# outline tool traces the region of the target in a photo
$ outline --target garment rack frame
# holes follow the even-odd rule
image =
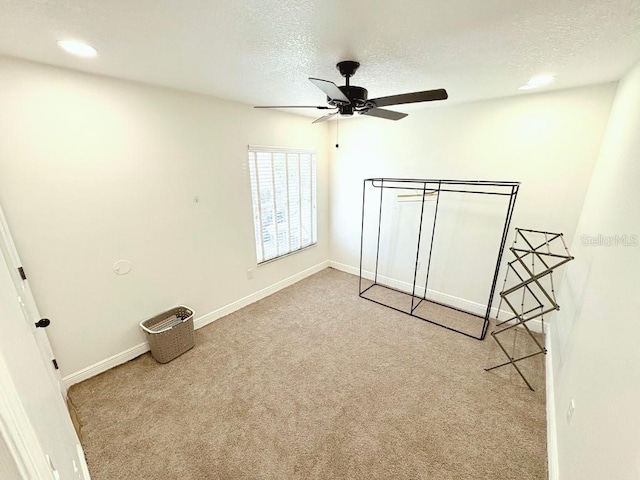
[[[484,340],[489,326],[491,311],[503,255],[519,189],[521,182],[505,181],[430,179],[379,177],[364,179],[363,186],[359,276],[359,296],[365,299],[460,334],[479,340]],[[485,195],[496,195],[508,197],[508,204],[506,209],[498,253],[484,316],[427,298],[429,276],[441,194],[445,192]],[[420,218],[413,275],[412,294],[379,282],[378,275],[378,268],[380,257],[380,241],[382,221],[382,207],[385,190],[414,190],[417,196],[422,196]],[[377,224],[377,236],[375,266],[372,284],[363,289],[363,262],[367,184],[380,191]],[[475,335],[441,323],[434,319],[418,315],[415,310],[425,301],[436,304],[482,319],[482,328],[479,334]],[[436,202],[430,240],[424,289],[424,295],[416,297],[416,287],[420,257],[420,242],[422,237],[425,201],[427,196],[436,196]],[[407,311],[365,296],[366,292],[375,286],[377,286],[411,296],[411,309]]]

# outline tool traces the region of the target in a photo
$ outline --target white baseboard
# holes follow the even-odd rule
[[[62,380],[66,389],[75,384],[104,372],[114,367],[127,362],[149,351],[149,344],[145,342],[134,346],[126,350],[66,376]]]
[[[324,261],[276,283],[195,319],[194,324],[195,329],[201,328],[216,320],[264,298],[328,267],[359,276],[359,268],[333,261]],[[66,388],[92,377],[133,359],[149,351],[148,342],[143,342],[117,354],[64,377],[62,382]],[[428,290],[430,298],[463,310],[483,315],[486,307],[482,304],[432,290]],[[385,284],[406,292],[411,292],[411,284],[387,277],[379,276],[380,280]],[[540,322],[532,321],[528,323],[532,331],[542,331]],[[373,279],[373,273],[365,271],[363,277]],[[495,318],[498,309],[493,307],[492,314]],[[417,289],[416,294],[421,295],[425,289]],[[509,316],[508,312],[502,311],[500,316]]]
[[[557,418],[555,404],[555,396],[553,370],[552,353],[550,336],[546,337],[546,347],[547,351],[546,358],[546,397],[547,419],[547,443],[548,465],[548,480],[559,480],[558,450],[557,447]]]
[[[464,310],[471,313],[484,316],[486,309],[486,305],[430,289],[429,288],[428,293],[430,299]],[[379,282],[383,284],[411,294],[413,284],[381,275],[378,275]],[[338,262],[330,261],[329,266],[338,270],[355,275],[359,275],[359,268]],[[542,322],[536,319],[527,322],[527,326],[533,331],[539,333],[543,333]],[[508,318],[514,315],[510,312],[505,310],[500,310],[500,317]],[[374,272],[363,271],[363,277],[368,279],[373,280],[374,276]],[[420,296],[424,295],[424,287],[416,287],[416,295]],[[491,310],[492,319],[497,317],[498,310],[495,306]]]
[[[195,319],[194,322],[194,328],[199,329],[219,319],[268,296],[326,268],[330,265],[330,261],[325,261],[291,276],[218,309]],[[143,342],[122,352],[100,361],[83,369],[68,375],[63,378],[63,383],[66,388],[104,372],[114,367],[127,362],[149,351],[149,346],[147,342]]]
[[[194,327],[197,329],[207,325],[216,320],[275,293],[280,290],[289,286],[326,268],[330,265],[330,261],[325,261],[278,282],[272,285],[240,299],[212,312],[200,317],[194,321]]]

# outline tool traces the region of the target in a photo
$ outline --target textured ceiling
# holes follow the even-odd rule
[[[106,0],[0,0],[0,53],[59,66],[217,96],[249,104],[324,104],[324,95],[306,79],[311,75],[343,84],[334,63],[351,58],[363,64],[351,83],[368,88],[370,97],[443,87],[449,91],[450,103],[521,94],[516,88],[537,73],[555,73],[558,80],[546,90],[617,80],[640,59],[640,0],[395,0]],[[99,50],[95,59],[76,59],[58,48],[55,41],[68,38],[86,41]]]

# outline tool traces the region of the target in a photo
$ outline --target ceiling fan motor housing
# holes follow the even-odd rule
[[[364,88],[356,86],[351,86],[349,81],[351,76],[353,76],[360,66],[359,62],[353,61],[341,61],[336,66],[342,76],[346,78],[346,85],[338,87],[351,103],[346,105],[338,101],[328,98],[328,102],[330,105],[339,107],[340,113],[343,115],[353,115],[354,111],[358,111],[367,105],[368,91]]]
[[[365,88],[357,86],[340,86],[338,87],[350,101],[351,103],[346,105],[338,100],[334,100],[329,97],[327,97],[328,104],[340,108],[340,113],[344,115],[352,115],[354,110],[355,109],[359,109],[363,107],[367,104],[368,92]]]

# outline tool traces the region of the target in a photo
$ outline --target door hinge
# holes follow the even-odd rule
[[[58,364],[56,359],[53,359],[52,362],[56,370],[60,369],[59,368]]]
[[[26,274],[23,267],[22,266],[18,268],[18,270],[19,274],[22,280],[26,280],[27,279]]]

